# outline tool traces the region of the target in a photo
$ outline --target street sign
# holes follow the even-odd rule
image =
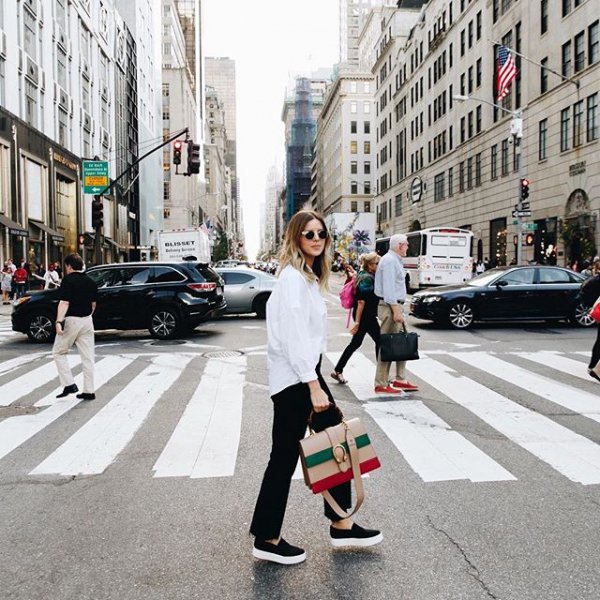
[[[538,228],[538,224],[536,223],[523,223],[522,226],[523,230],[530,231],[536,231]]]
[[[521,217],[528,217],[532,215],[531,211],[519,211],[515,210],[513,211],[512,212],[512,216],[516,218]]]
[[[83,161],[83,194],[98,194],[109,185],[109,165],[108,161]]]

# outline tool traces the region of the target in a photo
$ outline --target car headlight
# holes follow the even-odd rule
[[[422,299],[422,303],[432,303],[437,302],[442,300],[442,297],[440,296],[426,296]]]
[[[21,305],[31,300],[31,296],[22,296],[22,297],[14,301],[13,304],[14,307]]]

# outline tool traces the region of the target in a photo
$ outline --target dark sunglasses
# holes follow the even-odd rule
[[[301,232],[301,234],[304,238],[308,240],[312,240],[315,236],[315,235],[319,237],[318,238],[322,240],[326,239],[328,235],[328,231],[324,229],[323,229],[316,232],[312,230],[306,231]]]

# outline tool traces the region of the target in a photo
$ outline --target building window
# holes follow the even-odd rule
[[[351,194],[357,194],[358,192],[358,186],[356,181],[351,181]]]
[[[476,87],[480,87],[481,86],[482,78],[482,60],[483,59],[479,58],[476,63]]]
[[[398,216],[402,215],[402,194],[399,194],[395,196],[395,216]]]
[[[481,153],[478,153],[475,157],[475,186],[480,186],[482,182],[482,171],[481,173],[482,165],[482,160]]]
[[[354,101],[350,103],[350,111],[352,114],[356,114],[357,112],[357,102]]]
[[[364,114],[369,114],[370,112],[371,103],[369,101],[365,101],[363,105],[363,110]]]
[[[25,86],[25,119],[28,124],[35,128],[38,123],[38,92],[36,87],[28,81],[26,79]]]
[[[353,214],[354,213],[358,212],[358,202],[356,201],[351,201],[351,205],[350,210]]]
[[[547,158],[547,119],[544,119],[539,122],[538,131],[538,159],[543,160]]]
[[[460,124],[460,143],[462,143],[465,141],[465,137],[466,133],[465,128],[466,123],[465,122],[465,117],[461,117]]]
[[[463,160],[459,164],[459,192],[464,192],[465,188],[465,165]]]
[[[370,174],[371,172],[371,165],[370,161],[365,161],[363,166],[363,170],[364,174]]]
[[[443,172],[438,174],[434,178],[434,202],[438,202],[444,199],[444,193],[445,173]]]
[[[371,148],[370,141],[364,141],[364,148],[363,153],[366,154],[370,154],[371,150]]]
[[[479,104],[476,108],[476,129],[475,131],[477,134],[481,132],[482,128],[482,108]]]
[[[56,68],[57,82],[63,89],[67,90],[67,56],[65,51],[58,46],[56,46]]]
[[[163,198],[164,202],[169,203],[170,199],[170,182],[164,180],[163,185]]]
[[[595,93],[587,98],[587,113],[586,117],[587,125],[587,141],[589,142],[598,139],[598,118],[597,114],[598,104],[598,93]]]
[[[599,22],[598,20],[591,24],[588,28],[588,64],[590,65],[594,64],[599,61],[600,51],[600,43]]]
[[[468,190],[472,189],[473,185],[473,160],[470,156],[467,160],[467,188]]]
[[[351,121],[351,125],[350,130],[351,128],[351,134],[356,134],[357,132],[357,121]]]
[[[370,194],[371,192],[371,182],[369,181],[365,181],[363,185],[364,190],[364,194]]]
[[[358,143],[356,140],[352,140],[350,143],[350,150],[351,154],[357,154],[358,148]]]
[[[575,103],[573,107],[573,148],[580,146],[583,142],[583,118],[584,104],[583,100],[582,100]]]
[[[501,150],[501,175],[503,176],[507,175],[509,170],[508,166],[509,144],[507,139],[502,141]]]
[[[492,180],[496,179],[498,175],[497,174],[497,153],[498,149],[496,144],[491,147],[490,168],[490,176]]]
[[[366,134],[370,134],[370,121],[364,121],[364,133]]]
[[[483,12],[479,11],[476,16],[476,38],[477,40],[481,39],[482,33],[482,13]]]
[[[66,147],[70,147],[69,141],[68,116],[67,112],[59,108],[58,111],[58,142],[61,146]]]
[[[548,58],[546,57],[541,60],[540,81],[540,92],[541,94],[545,93],[548,89],[548,72],[547,70]]]
[[[448,168],[448,196],[451,197],[453,196],[453,167]]]
[[[561,110],[561,127],[560,148],[561,152],[569,149],[569,130],[570,110],[569,108]]]
[[[562,0],[562,17],[565,17],[571,10],[571,0]]]
[[[26,8],[23,11],[24,37],[24,50],[33,60],[37,62],[37,23],[35,18]]]
[[[514,136],[513,141],[513,171],[518,172],[520,168],[520,161],[521,157],[520,148],[521,139]]]
[[[541,12],[540,23],[540,33],[543,34],[547,32],[548,28],[548,0],[541,0],[540,5]]]
[[[369,201],[365,201],[364,204],[364,212],[369,213],[371,212],[371,202]]]
[[[574,66],[574,72],[577,73],[585,68],[585,32],[582,31],[574,37],[574,43],[575,57]]]
[[[5,60],[0,57],[0,106],[5,106],[6,99],[5,94]]]
[[[565,77],[569,77],[571,74],[572,65],[571,67],[572,60],[571,53],[571,40],[562,45],[562,75]]]
[[[357,169],[357,161],[351,161],[350,166],[350,173],[353,174],[357,174],[358,170]]]

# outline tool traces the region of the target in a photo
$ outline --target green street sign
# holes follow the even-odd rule
[[[536,223],[523,223],[523,230],[532,231],[534,231],[538,229],[538,224]]]
[[[83,161],[83,194],[98,194],[109,185],[109,165],[108,161]]]

